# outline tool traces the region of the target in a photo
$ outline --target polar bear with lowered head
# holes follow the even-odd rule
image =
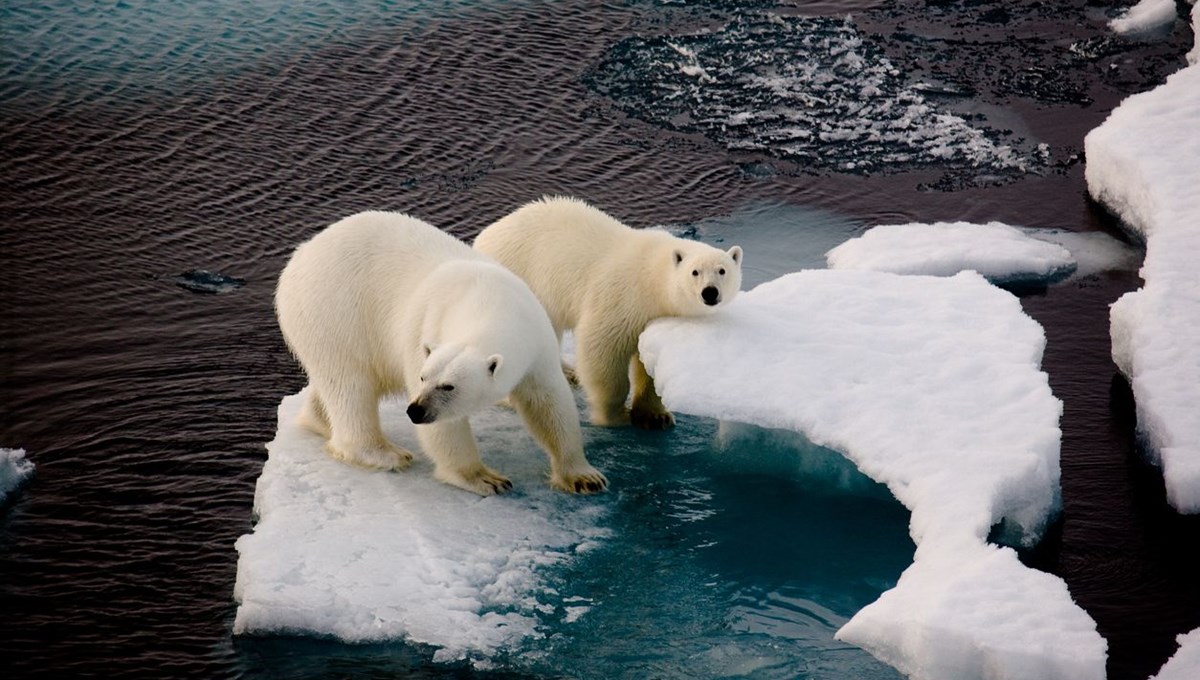
[[[482,464],[467,417],[507,397],[550,458],[552,486],[565,491],[588,493],[604,490],[607,480],[585,460],[579,419],[570,387],[561,370],[558,343],[547,315],[525,283],[489,258],[429,224],[399,213],[363,212],[338,221],[298,247],[281,274],[276,293],[276,310],[282,333],[310,380],[299,424],[327,439],[326,450],[338,460],[372,469],[404,469],[413,459],[412,453],[387,441],[380,428],[378,401],[384,395],[405,392],[410,400],[407,412],[439,480],[486,496],[512,488],[510,480]]]
[[[741,285],[742,248],[735,246],[725,251],[694,241],[678,238],[660,229],[634,230],[578,198],[547,197],[524,206],[483,230],[474,241],[474,248],[493,257],[525,280],[547,310],[557,336],[571,328],[575,334],[577,359],[576,374],[586,393],[593,425],[612,426],[630,423],[649,429],[665,429],[674,425],[674,418],[661,401],[637,351],[638,338],[650,321],[665,316],[704,316],[735,297]],[[632,380],[632,408],[625,408]]]

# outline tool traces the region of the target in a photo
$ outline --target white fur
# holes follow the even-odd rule
[[[742,248],[735,246],[725,251],[655,229],[635,230],[579,199],[550,197],[529,203],[485,229],[474,242],[474,248],[493,257],[525,280],[544,306],[559,338],[566,329],[574,329],[577,345],[577,373],[588,397],[591,421],[598,425],[620,425],[632,421],[639,426],[656,429],[672,426],[674,417],[664,408],[637,353],[637,339],[648,323],[663,316],[693,316],[707,314],[736,296],[741,284]],[[702,298],[706,287],[718,293],[710,305]],[[632,374],[632,409],[625,408]]]
[[[413,454],[388,442],[379,428],[378,401],[383,395],[406,392],[423,450],[435,464],[435,476],[442,481],[485,495],[511,488],[511,482],[481,462],[467,416],[507,396],[551,459],[551,485],[570,492],[602,491],[607,480],[585,460],[578,417],[569,386],[560,369],[557,342],[548,318],[529,288],[512,273],[427,223],[398,213],[365,212],[340,220],[298,247],[281,274],[276,295],[276,310],[283,336],[309,376],[308,396],[299,423],[328,439],[327,450],[337,459],[368,468],[399,469],[409,465]]]

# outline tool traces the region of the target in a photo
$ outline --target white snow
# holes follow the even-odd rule
[[[9,494],[15,491],[32,476],[35,467],[33,463],[26,458],[26,453],[24,449],[18,449],[0,448],[0,505],[7,500]]]
[[[1135,6],[1109,22],[1109,27],[1116,32],[1122,34],[1140,34],[1160,30],[1172,24],[1176,17],[1175,0],[1142,0]]]
[[[1065,277],[1077,268],[1075,257],[1063,246],[1035,238],[1018,228],[998,222],[975,224],[964,222],[938,222],[930,224],[913,223],[876,226],[865,233],[830,250],[826,256],[829,268],[874,270],[902,274],[924,274],[938,276],[949,276],[962,271],[973,270],[998,283],[1052,280]]]
[[[1013,542],[1032,544],[1059,506],[1060,404],[1039,367],[1045,342],[1041,327],[1023,313],[1018,300],[972,271],[945,278],[847,270],[813,270],[787,275],[744,293],[714,318],[657,320],[641,337],[639,349],[667,406],[682,412],[802,432],[815,443],[842,451],[868,476],[885,484],[912,513],[910,532],[918,547],[913,562],[895,587],[856,614],[838,633],[839,639],[855,644],[914,678],[1104,678],[1107,646],[1089,616],[1074,604],[1061,579],[1023,567],[1012,549],[987,543],[995,525]]]
[[[490,657],[540,636],[538,625],[549,620],[575,621],[586,613],[585,600],[570,595],[569,584],[555,584],[551,569],[603,540],[608,532],[599,525],[605,510],[593,499],[554,492],[547,484],[548,462],[514,413],[496,407],[471,419],[485,461],[512,478],[516,490],[503,496],[483,498],[434,481],[430,462],[421,457],[410,469],[397,473],[368,472],[338,462],[323,452],[321,439],[293,425],[302,396],[285,397],[279,409],[279,426],[256,490],[255,509],[258,520],[253,532],[238,539],[239,563],[234,597],[240,602],[233,630],[238,634],[301,633],[332,636],[350,642],[400,640],[436,646],[435,661],[469,660],[486,666]],[[419,452],[414,433],[400,402],[384,401],[380,417],[391,440]]]
[[[1195,680],[1200,677],[1200,627],[1188,633],[1179,635],[1176,639],[1180,646],[1176,652],[1150,680]]]
[[[1200,513],[1200,265],[1200,128],[1200,65],[1192,65],[1170,76],[1166,83],[1150,91],[1128,97],[1085,139],[1087,184],[1091,195],[1118,215],[1126,226],[1145,241],[1146,251],[1141,273],[1145,286],[1120,298],[1111,308],[1111,331],[1114,361],[1131,382],[1137,405],[1138,427],[1163,470],[1169,503],[1182,513]]]

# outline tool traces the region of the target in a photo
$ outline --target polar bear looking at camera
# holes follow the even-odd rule
[[[661,401],[637,351],[638,337],[650,322],[660,317],[706,315],[733,299],[741,285],[742,248],[735,246],[725,251],[698,242],[679,238],[659,229],[634,230],[579,199],[548,196],[528,204],[484,229],[473,242],[476,250],[489,255],[524,279],[544,306],[560,340],[564,330],[574,330],[577,360],[575,372],[586,393],[592,424],[610,426],[632,423],[646,429],[665,429],[674,425],[674,418]],[[625,406],[632,382],[632,408]]]
[[[338,221],[298,247],[281,274],[276,293],[276,312],[285,339],[310,381],[298,423],[327,439],[326,450],[338,460],[372,469],[404,469],[413,459],[412,453],[386,440],[379,425],[378,400],[388,394],[407,393],[408,411],[424,453],[434,462],[436,479],[486,496],[511,488],[511,481],[482,463],[467,417],[507,397],[551,460],[551,485],[564,491],[587,493],[604,490],[608,481],[584,457],[579,419],[569,384],[561,371],[558,343],[548,317],[529,288],[512,273],[451,236],[420,220],[399,213],[363,212]]]

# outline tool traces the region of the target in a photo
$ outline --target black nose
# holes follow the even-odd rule
[[[415,424],[420,424],[426,421],[425,420],[427,415],[425,408],[421,405],[415,402],[414,402],[409,405],[406,412],[411,421]]]
[[[702,290],[702,298],[706,305],[712,306],[717,304],[719,300],[719,292],[717,288],[709,285]]]

